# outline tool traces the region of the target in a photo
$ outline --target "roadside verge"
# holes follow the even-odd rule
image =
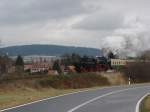
[[[142,104],[145,98],[150,95],[150,93],[148,93],[141,98],[140,99],[136,105],[136,107],[135,112],[144,112],[146,111],[143,111],[143,107],[141,106],[144,104]]]

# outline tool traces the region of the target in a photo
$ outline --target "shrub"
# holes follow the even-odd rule
[[[102,86],[109,85],[109,83],[107,79],[99,75],[97,75],[93,73],[87,73],[82,74],[73,74],[63,75],[57,76],[53,76],[47,79],[43,79],[39,81],[40,85],[44,87],[49,86],[53,87],[54,88],[64,89],[71,88],[75,89],[78,88],[85,88],[97,86]]]

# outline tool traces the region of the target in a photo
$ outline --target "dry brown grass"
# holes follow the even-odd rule
[[[145,102],[145,111],[143,112],[150,112],[150,96],[148,96]]]
[[[141,107],[140,112],[150,112],[150,96],[148,96],[142,101],[141,105],[140,109]]]
[[[119,72],[111,72],[109,73],[101,73],[101,75],[107,78],[111,85],[123,85],[128,83],[127,79],[123,76],[124,75]]]
[[[22,88],[11,89],[11,91],[6,90],[2,91],[1,89],[0,94],[0,109],[6,108],[22,104],[37,100],[53,96],[55,96],[71,92],[79,91],[79,89],[74,89],[62,90],[58,89],[48,88],[35,89],[26,87],[22,87]]]
[[[47,87],[41,87],[41,85],[37,85],[39,84],[35,81],[38,79],[34,80],[29,80],[30,79],[26,80],[20,80],[2,83],[0,85],[0,109],[8,108],[9,107],[16,106],[22,104],[27,103],[38,100],[43,99],[49,97],[60,95],[64,94],[78,91],[87,89],[88,88],[80,89],[55,89],[49,86]],[[94,88],[96,88],[95,86]]]
[[[150,96],[149,96],[146,102],[146,107],[149,108],[150,111]]]
[[[38,79],[31,78],[33,79],[25,79],[10,81],[2,83],[0,83],[0,109],[6,108],[22,104],[37,100],[53,96],[55,96],[63,94],[78,91],[82,89],[55,89],[50,86],[43,86],[39,84],[39,80],[42,78]],[[85,81],[85,89],[90,87],[100,86],[104,86],[108,85],[107,82],[108,84],[107,78],[111,84],[112,85],[117,85],[124,84],[126,83],[124,78],[123,78],[121,74],[117,73],[104,73],[101,75],[107,77],[105,78],[98,76],[94,77],[94,79],[92,75],[88,75],[90,76],[88,79],[85,76],[87,75],[80,76],[80,78],[85,79],[82,81],[81,79],[82,84],[84,84],[83,82]],[[79,78],[75,79],[78,76],[74,76],[74,81],[78,80],[79,82]],[[92,84],[92,86],[87,86],[87,83],[91,82]],[[100,83],[101,84],[95,84],[95,83],[98,79]],[[48,78],[43,78],[42,80],[46,80]],[[102,79],[106,79],[107,80],[102,80]],[[93,81],[94,83],[94,84],[92,83]],[[80,87],[79,85],[78,87]]]

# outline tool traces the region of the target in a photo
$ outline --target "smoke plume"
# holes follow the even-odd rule
[[[140,53],[146,50],[149,50],[150,48],[150,38],[149,36],[150,34],[148,30],[149,28],[148,26],[143,24],[139,21],[136,19],[128,21],[125,22],[123,27],[119,29],[117,29],[111,34],[113,35],[107,36],[104,40],[104,47],[112,51],[117,54],[121,57],[134,56],[140,55]]]

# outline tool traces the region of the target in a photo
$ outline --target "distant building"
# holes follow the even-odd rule
[[[54,61],[59,60],[61,60],[61,57],[53,56],[44,56],[32,55],[30,56],[23,56],[24,64],[24,71],[27,71],[31,73],[44,72],[48,72],[49,70],[49,68],[50,70],[52,66],[54,62]],[[14,56],[12,57],[10,58],[15,61],[17,57],[16,56]]]
[[[111,65],[112,67],[125,66],[129,63],[134,62],[136,62],[136,60],[132,60],[118,59],[111,59]]]
[[[48,72],[51,67],[50,67],[49,63],[45,62],[34,62],[36,63],[32,63],[26,64],[24,66],[24,71],[30,71],[30,73],[39,73]]]
[[[42,72],[46,72],[47,70],[47,73],[50,67],[48,63],[33,63],[32,66],[31,71],[29,72],[33,73]]]
[[[40,56],[36,55],[33,55],[29,56],[23,56],[24,63],[28,63],[37,62],[45,62],[52,63],[56,60],[60,60],[61,58],[62,57],[52,56]],[[18,56],[14,56],[10,57],[11,59],[15,61],[17,57]]]

